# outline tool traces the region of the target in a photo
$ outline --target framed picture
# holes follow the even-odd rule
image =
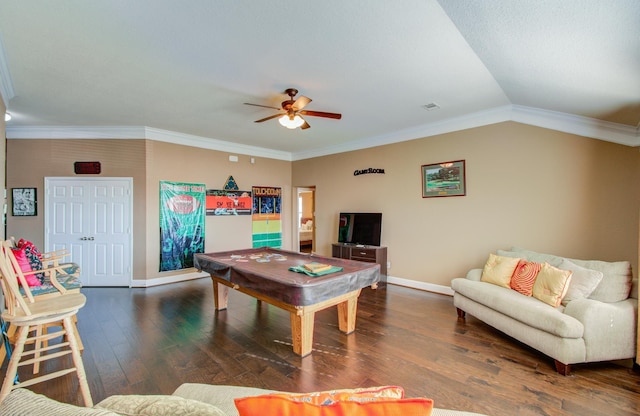
[[[12,199],[13,203],[12,208],[12,216],[37,216],[37,188],[12,188]]]
[[[465,160],[454,161],[425,165],[421,165],[422,183],[422,198],[437,197],[462,196],[466,195]]]

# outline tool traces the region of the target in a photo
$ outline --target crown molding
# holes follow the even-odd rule
[[[262,157],[280,160],[291,161],[291,154],[292,153],[259,147],[240,144],[222,140],[186,134],[153,128],[149,127],[145,127],[145,138],[152,140],[185,145],[207,149],[239,154]]]
[[[557,112],[514,105],[507,105],[402,130],[324,148],[294,153],[235,143],[227,141],[175,132],[149,127],[71,126],[6,126],[6,135],[7,139],[147,139],[225,152],[289,161],[294,161],[357,150],[439,135],[508,121],[516,122],[634,147],[640,146],[640,127],[636,127]]]
[[[504,106],[469,114],[402,130],[386,134],[333,146],[293,154],[293,160],[301,160],[310,158],[351,151],[423,138],[430,137],[437,135],[498,123],[510,120],[510,106]]]
[[[6,126],[6,133],[7,139],[145,139],[145,127],[91,126]]]
[[[2,40],[1,33],[0,36],[0,95],[3,101],[6,109],[8,108],[8,104],[11,99],[15,96],[15,94],[8,66],[5,52]]]
[[[515,105],[507,105],[444,120],[387,134],[334,146],[303,152],[294,153],[292,157],[294,161],[351,151],[432,136],[509,121],[521,123],[615,143],[633,147],[640,147],[640,125],[636,127],[579,116],[546,110]]]
[[[640,128],[627,125],[599,120],[591,118],[558,112],[535,108],[512,105],[511,120],[517,122],[577,135],[625,145],[633,147],[640,146]]]
[[[6,126],[6,139],[142,139],[146,139],[232,153],[282,160],[291,161],[291,153],[253,146],[244,145],[215,139],[164,130],[155,128],[141,126],[127,127],[95,126]]]

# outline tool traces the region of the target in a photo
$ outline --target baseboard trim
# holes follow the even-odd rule
[[[142,280],[137,279],[133,279],[131,283],[131,287],[142,288],[157,286],[167,284],[180,282],[202,278],[211,276],[207,273],[197,272],[190,272],[192,273],[181,274],[155,278]]]
[[[175,283],[207,277],[211,277],[208,273],[196,272],[181,274],[143,280],[135,279],[131,281],[131,287],[142,288],[157,286],[167,284]],[[451,296],[453,296],[454,292],[449,286],[438,285],[429,283],[416,281],[392,276],[387,276],[387,283],[406,287]]]
[[[422,290],[436,293],[451,296],[453,296],[454,292],[450,286],[439,285],[411,280],[392,276],[387,276],[387,281],[388,283],[420,290]]]

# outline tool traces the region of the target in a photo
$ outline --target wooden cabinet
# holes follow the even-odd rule
[[[385,287],[387,283],[387,247],[369,246],[362,246],[350,244],[334,243],[332,246],[332,257],[372,263],[376,263],[380,265],[380,281],[377,287]]]

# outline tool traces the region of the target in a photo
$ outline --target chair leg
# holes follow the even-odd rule
[[[73,361],[76,368],[76,372],[78,377],[79,386],[82,394],[85,407],[92,407],[93,403],[85,372],[84,367],[76,337],[75,325],[72,321],[72,317],[66,317],[63,321],[64,328],[67,334],[66,336],[71,348]]]
[[[42,338],[43,333],[47,333],[47,328],[43,325],[39,325],[35,328],[35,332],[34,351],[35,349],[34,357],[36,360],[33,365],[33,375],[38,374],[40,370],[40,350],[48,345],[48,341],[41,341],[41,336]]]
[[[17,340],[10,360],[7,369],[0,393],[0,403],[8,396],[12,389],[17,374],[19,362],[22,356],[24,349],[26,339],[29,332],[29,326],[21,326],[18,330]]]

